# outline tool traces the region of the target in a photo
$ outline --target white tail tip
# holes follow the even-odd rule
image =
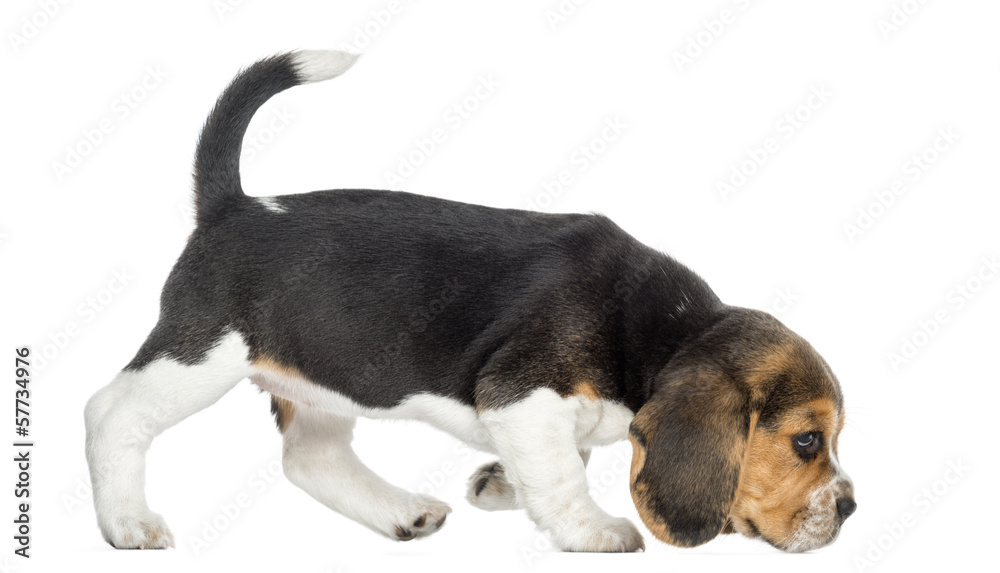
[[[355,63],[361,54],[332,50],[303,50],[294,53],[293,59],[297,73],[303,83],[309,83],[322,81],[334,78],[342,74]]]

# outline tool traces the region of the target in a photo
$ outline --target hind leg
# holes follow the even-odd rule
[[[174,545],[173,537],[162,518],[148,507],[145,496],[145,455],[154,437],[189,416],[214,403],[250,373],[246,346],[238,334],[231,333],[220,340],[198,364],[189,365],[164,357],[153,360],[141,368],[124,370],[89,400],[85,409],[87,437],[86,451],[93,489],[93,496],[99,525],[104,539],[117,548],[165,548]]]
[[[430,496],[410,492],[388,483],[362,463],[351,447],[355,418],[340,416],[301,404],[278,399],[275,407],[284,440],[283,465],[288,479],[318,501],[337,512],[393,540],[405,541],[430,535],[440,528],[451,509],[448,505]]]

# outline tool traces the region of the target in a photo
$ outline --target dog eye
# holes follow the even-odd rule
[[[819,432],[809,432],[796,435],[793,438],[793,445],[796,452],[800,457],[806,461],[812,460],[822,446],[822,434]]]

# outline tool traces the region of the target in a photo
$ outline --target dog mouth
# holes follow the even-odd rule
[[[726,533],[739,533],[746,537],[753,539],[760,539],[777,548],[781,549],[781,547],[762,533],[757,525],[752,519],[746,518],[742,519],[730,517],[722,531]]]
[[[798,533],[794,534],[790,540],[784,546],[774,545],[784,551],[792,553],[800,553],[821,548],[835,541],[839,535],[840,529],[840,525],[833,525],[826,534],[816,534],[802,535]]]
[[[813,519],[800,522],[798,527],[794,528],[788,538],[782,541],[776,540],[763,533],[757,523],[750,519],[742,519],[742,527],[737,526],[737,522],[730,520],[725,527],[738,532],[749,538],[762,540],[771,546],[779,550],[790,553],[800,553],[821,548],[835,541],[839,535],[841,527],[839,523],[834,522],[828,526],[823,524],[831,523],[825,520]]]
[[[837,517],[836,512],[820,511],[808,506],[792,517],[796,526],[783,544],[771,544],[786,552],[799,553],[821,548],[835,541],[840,532],[842,521]]]

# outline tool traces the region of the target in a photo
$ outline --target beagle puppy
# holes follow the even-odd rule
[[[440,500],[388,484],[360,461],[350,446],[356,417],[420,419],[498,457],[469,479],[467,500],[484,510],[521,509],[564,551],[629,552],[644,548],[643,536],[632,522],[606,514],[589,495],[585,467],[592,448],[628,438],[634,450],[628,486],[641,519],[657,540],[688,548],[733,530],[793,553],[825,546],[837,537],[843,522],[855,509],[852,483],[837,461],[837,440],[845,419],[841,389],[829,366],[809,344],[767,313],[724,305],[698,275],[668,256],[644,246],[603,216],[497,209],[384,190],[338,190],[260,198],[248,197],[241,189],[239,166],[242,137],[256,109],[272,96],[292,86],[337,77],[353,64],[357,56],[338,51],[300,51],[261,60],[238,75],[220,97],[201,134],[195,161],[196,228],[162,290],[160,318],[132,361],[85,405],[86,449],[98,522],[104,539],[117,548],[164,548],[175,544],[164,520],[147,506],[144,492],[145,454],[154,436],[214,402],[246,377],[272,396],[272,409],[283,438],[283,468],[289,480],[328,507],[393,540],[409,541],[440,530],[451,508]]]

